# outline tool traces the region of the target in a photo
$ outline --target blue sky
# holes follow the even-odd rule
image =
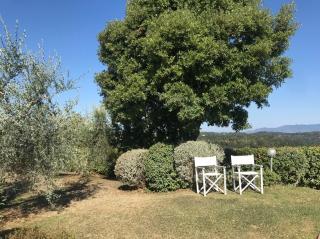
[[[0,0],[0,14],[10,29],[14,30],[15,20],[19,20],[20,29],[28,31],[27,46],[32,49],[36,48],[38,43],[42,41],[47,54],[51,55],[57,52],[61,58],[65,69],[69,71],[71,77],[78,78],[78,89],[71,94],[78,97],[79,103],[76,110],[85,113],[90,112],[93,106],[97,106],[101,101],[98,88],[94,81],[94,74],[106,68],[99,61],[97,55],[98,44],[97,36],[109,21],[124,18],[125,12],[126,0],[57,0],[53,1],[45,0]],[[320,123],[320,112],[319,108],[320,98],[320,83],[318,73],[320,66],[319,56],[320,48],[317,40],[320,36],[320,16],[319,12],[320,6],[320,0],[296,0],[297,10],[296,18],[300,24],[300,28],[292,40],[290,49],[286,54],[293,59],[292,67],[294,75],[280,88],[274,91],[269,99],[270,107],[259,110],[253,105],[249,110],[249,121],[253,128],[268,127],[274,127],[286,124],[303,124]],[[278,11],[282,3],[292,2],[288,0],[264,0],[264,6],[270,8],[274,12]],[[222,131],[220,129],[203,126],[203,130],[209,130]]]

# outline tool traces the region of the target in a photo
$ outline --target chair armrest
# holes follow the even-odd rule
[[[205,169],[207,167],[203,166],[198,166],[195,168],[200,169]]]
[[[232,165],[232,168],[239,169],[241,169],[241,165]]]
[[[226,168],[225,166],[215,165],[211,165],[213,166],[198,166],[197,169],[199,169],[203,171],[204,172],[208,170],[209,171],[210,169],[217,170],[222,169],[222,170]]]
[[[212,166],[215,167],[223,169],[227,167],[226,166],[216,165],[217,166]]]
[[[255,164],[253,164],[254,167],[258,167],[263,168],[263,165]]]
[[[226,170],[226,166],[217,165],[212,167],[214,168],[219,172],[225,172]]]

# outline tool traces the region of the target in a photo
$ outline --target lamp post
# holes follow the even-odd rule
[[[267,152],[268,156],[271,158],[270,163],[270,169],[272,173],[273,170],[273,157],[276,156],[276,150],[273,148],[269,148]]]

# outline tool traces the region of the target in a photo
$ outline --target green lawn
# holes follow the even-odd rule
[[[230,191],[227,196],[216,193],[211,193],[206,197],[201,196],[189,190],[182,190],[170,193],[149,193],[142,191],[123,191],[118,189],[120,182],[110,181],[95,177],[89,184],[97,186],[97,191],[86,198],[72,203],[58,212],[45,211],[31,216],[24,220],[17,220],[6,223],[5,228],[29,227],[38,226],[45,231],[50,232],[65,229],[78,238],[309,238],[315,238],[320,231],[320,191],[310,189],[285,186],[265,187],[265,196],[248,190],[241,196]]]

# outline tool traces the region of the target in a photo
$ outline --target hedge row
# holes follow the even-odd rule
[[[267,148],[243,148],[232,150],[225,150],[225,155],[221,147],[202,141],[190,141],[180,145],[175,148],[172,146],[159,143],[153,146],[148,150],[132,150],[121,155],[117,161],[115,173],[118,178],[125,184],[133,186],[142,187],[146,186],[150,191],[172,191],[181,188],[190,188],[194,187],[194,168],[193,159],[196,155],[201,157],[216,155],[221,164],[230,167],[230,155],[244,155],[253,154],[255,157],[255,163],[264,165],[264,181],[265,185],[269,185],[281,183],[284,184],[291,184],[297,186],[305,186],[313,188],[320,189],[320,147],[281,147],[276,149],[277,153],[273,160],[273,172],[270,171],[270,158],[267,154]]]
[[[222,148],[216,145],[201,141],[188,141],[175,148],[171,145],[169,145],[158,143],[149,148],[149,150],[131,150],[121,155],[116,162],[115,171],[115,175],[125,184],[130,186],[141,187],[146,186],[149,190],[158,192],[171,191],[181,188],[193,187],[194,175],[194,167],[193,158],[196,156],[203,156],[201,157],[217,155],[218,160],[223,161],[224,157],[224,152]]]
[[[270,173],[270,158],[267,154],[267,148],[242,148],[230,151],[228,154],[241,155],[254,154],[255,158],[257,164],[262,164],[265,169],[265,174],[266,184],[272,184],[280,182],[284,184],[292,184],[298,186],[307,186],[313,188],[320,189],[320,146],[316,146],[312,147],[282,147],[276,148],[277,153],[273,160],[273,174]]]

